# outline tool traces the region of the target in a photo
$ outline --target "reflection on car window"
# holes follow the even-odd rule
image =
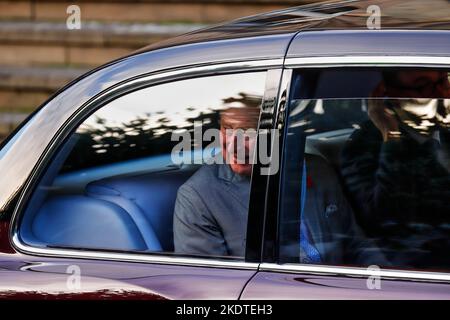
[[[239,131],[255,133],[259,121],[260,106],[265,85],[265,72],[257,72],[199,78],[164,84],[139,90],[118,98],[95,112],[81,124],[60,149],[48,167],[26,210],[19,234],[23,242],[37,246],[147,252],[160,252],[192,255],[240,258],[244,256],[252,156],[255,135],[243,135],[243,144],[233,143],[240,138]]]
[[[283,179],[281,205],[281,259],[291,262],[367,266],[371,265],[432,270],[448,270],[450,266],[450,216],[450,90],[448,70],[438,69],[370,69],[354,68],[299,72],[295,77],[288,116],[288,131],[285,151],[285,169]],[[333,78],[342,93],[334,87],[328,91],[324,83]],[[300,78],[309,80],[308,85],[302,88]]]

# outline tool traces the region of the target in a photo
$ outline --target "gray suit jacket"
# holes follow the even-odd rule
[[[245,238],[247,227],[247,217],[250,186],[249,179],[234,173],[228,165],[214,165],[203,165],[178,191],[174,216],[174,239],[175,251],[179,253],[222,256],[245,256]],[[317,156],[306,155],[306,163],[309,177],[313,184],[308,186],[304,217],[313,239],[314,245],[320,253],[322,262],[332,264],[354,264],[365,265],[374,264],[387,265],[386,261],[372,242],[366,239],[355,222],[352,211],[346,201],[333,170],[323,159]]]
[[[176,252],[194,254],[225,256],[244,256],[245,250],[245,242],[250,184],[248,178],[234,173],[228,164],[203,165],[186,183],[179,188],[175,205],[174,220],[174,243]]]

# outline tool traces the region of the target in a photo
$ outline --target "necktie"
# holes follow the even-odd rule
[[[304,159],[302,179],[301,192],[301,210],[300,217],[301,215],[300,221],[301,219],[300,228],[300,246],[301,250],[304,254],[304,257],[301,257],[301,263],[320,263],[321,259],[320,254],[313,244],[312,237],[309,229],[306,224],[304,217],[304,209],[305,205],[307,188],[306,187],[306,164]]]

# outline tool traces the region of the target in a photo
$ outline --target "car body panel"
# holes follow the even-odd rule
[[[246,287],[241,298],[250,300],[255,299],[339,299],[365,299],[376,300],[380,299],[387,300],[392,299],[396,300],[403,299],[418,299],[422,300],[431,299],[450,299],[449,284],[444,282],[440,283],[423,282],[410,280],[381,279],[379,283],[379,288],[376,287],[373,279],[366,277],[348,277],[336,275],[321,275],[310,273],[297,273],[267,272],[263,271],[258,273],[250,282]]]
[[[350,30],[332,31],[311,31],[297,34],[290,46],[286,58],[318,57],[329,56],[405,56],[450,56],[450,31],[384,30],[374,30],[354,31]]]
[[[26,255],[18,253],[14,254],[6,254],[0,253],[0,298],[44,299],[59,299],[58,295],[77,299],[112,298],[118,298],[122,296],[127,299],[230,299],[237,300],[246,283],[257,271],[251,269],[245,270],[222,268],[214,268],[190,266],[138,263],[119,261],[39,257]],[[75,266],[79,272],[80,278],[79,287],[70,286],[74,273],[70,268]]]
[[[427,0],[426,5],[417,6],[419,1],[377,0],[356,0],[354,1],[338,1],[317,3],[284,9],[243,18],[192,32],[150,45],[139,50],[141,52],[193,43],[250,37],[256,37],[280,34],[295,34],[299,32],[303,33],[312,31],[337,30],[368,30],[371,25],[369,18],[372,11],[367,9],[372,5],[380,7],[380,29],[385,30],[391,29],[414,30],[450,30],[450,19],[448,13],[448,3],[444,0]]]
[[[0,299],[24,299],[28,300],[33,299],[53,300],[72,299],[80,299],[84,300],[97,299],[128,299],[163,300],[165,298],[151,291],[141,287],[129,284],[123,281],[115,281],[108,279],[88,277],[90,276],[83,277],[80,288],[72,288],[67,285],[70,280],[71,275],[59,274],[47,272],[42,273],[18,271],[8,271],[0,270],[0,277],[2,280],[0,287]]]
[[[9,237],[10,229],[10,225],[9,221],[1,221],[0,219],[0,253],[15,253],[15,251],[12,246],[11,246]]]

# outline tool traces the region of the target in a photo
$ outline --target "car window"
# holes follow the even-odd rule
[[[449,71],[444,69],[404,68],[332,68],[300,70],[295,73],[291,87],[283,161],[283,171],[280,199],[280,262],[333,265],[369,266],[440,271],[450,271],[450,114],[450,100]]]
[[[125,95],[109,103],[95,112],[80,124],[50,162],[27,206],[19,230],[20,239],[28,245],[44,247],[167,253],[180,255],[240,258],[244,257],[252,163],[252,152],[256,138],[261,102],[265,86],[265,71],[205,77],[177,81],[146,88]]]

